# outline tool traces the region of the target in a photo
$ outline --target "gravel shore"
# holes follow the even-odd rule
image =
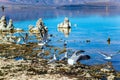
[[[1,58],[0,59],[0,80],[100,80],[119,80],[120,78],[120,73],[114,70],[111,63],[110,62],[105,64],[95,65],[91,66],[78,63],[74,65],[68,65],[66,61],[57,61],[54,63],[48,64],[48,60],[36,57],[37,53],[41,51],[42,50],[35,50],[34,52],[33,48],[35,48],[39,45],[36,44],[22,45],[9,44],[5,45],[6,44],[1,44],[0,49],[1,47],[0,54]],[[25,59],[16,60],[13,58],[20,56],[21,56],[25,58]],[[45,51],[45,54],[50,54],[50,52],[49,51]],[[51,47],[51,49],[53,48],[56,50],[60,49],[59,48]],[[63,51],[65,50],[60,50]]]

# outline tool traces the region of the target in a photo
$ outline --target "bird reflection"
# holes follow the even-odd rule
[[[69,28],[58,27],[58,31],[63,33],[65,36],[66,37],[68,37],[71,31],[71,30],[70,26]]]

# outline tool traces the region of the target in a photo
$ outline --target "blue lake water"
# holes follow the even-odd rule
[[[63,42],[65,39],[68,43],[67,48],[71,48],[75,50],[81,50],[81,49],[86,51],[85,54],[87,54],[91,56],[91,58],[90,60],[86,60],[80,61],[81,63],[86,64],[92,65],[93,64],[100,64],[105,63],[108,61],[104,60],[104,57],[99,54],[98,51],[100,51],[104,52],[108,54],[113,54],[119,51],[120,51],[120,12],[119,10],[111,9],[107,11],[104,9],[89,9],[73,10],[69,10],[51,9],[41,9],[37,8],[39,9],[5,9],[5,12],[0,11],[0,16],[5,15],[7,16],[7,19],[12,18],[14,22],[15,27],[18,27],[24,29],[27,33],[28,29],[28,26],[31,25],[36,25],[36,23],[37,19],[42,18],[45,24],[48,28],[49,32],[49,34],[53,34],[54,38],[50,39],[53,40],[48,44],[58,47],[63,47]],[[72,23],[71,29],[67,30],[64,33],[59,31],[58,32],[57,25],[60,23],[64,20],[64,17],[68,17],[69,18],[71,23]],[[114,56],[111,61],[112,62],[115,69],[119,71],[120,71],[120,55],[119,54],[115,56]],[[109,45],[107,41],[107,40],[110,36],[111,41]],[[86,40],[90,40],[90,43],[87,43]]]

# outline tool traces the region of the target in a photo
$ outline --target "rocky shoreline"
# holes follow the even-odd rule
[[[120,72],[115,71],[110,62],[105,64],[89,66],[90,65],[85,65],[80,63],[75,60],[75,64],[69,65],[66,60],[57,60],[57,57],[54,56],[59,56],[64,53],[65,55],[65,52],[70,53],[70,52],[73,54],[72,50],[68,51],[67,46],[66,48],[67,42],[65,41],[63,41],[63,46],[62,48],[53,46],[46,43],[50,42],[49,41],[48,37],[53,37],[49,35],[48,34],[48,30],[41,18],[38,20],[35,27],[33,26],[29,26],[29,32],[33,33],[35,34],[38,41],[36,42],[29,42],[29,33],[21,33],[20,32],[19,37],[13,36],[13,34],[11,33],[14,29],[14,27],[11,20],[10,19],[10,24],[8,27],[7,25],[5,16],[3,16],[1,20],[1,30],[2,32],[0,42],[0,80],[100,80],[98,79],[105,80],[119,80],[120,78]],[[70,27],[69,20],[67,19],[64,24],[67,23],[64,27]],[[82,49],[79,53],[79,54],[76,52],[77,57],[81,52],[86,52],[83,50]],[[2,34],[7,31],[9,33],[7,33],[3,35]],[[74,56],[73,57],[72,59],[73,61],[76,57]],[[55,60],[53,61],[52,61],[49,63],[50,60]],[[20,43],[20,42],[22,38],[22,43]],[[68,56],[71,56],[71,54],[68,54]],[[90,42],[89,40],[85,42]],[[110,41],[109,38],[108,41]],[[63,22],[62,25],[63,27]],[[43,50],[43,54],[42,52]]]
[[[91,66],[78,63],[74,65],[68,65],[66,61],[56,61],[55,63],[47,64],[48,60],[40,58],[36,58],[36,54],[29,56],[28,55],[33,52],[32,49],[34,47],[38,45],[34,44],[25,45],[7,44],[1,44],[1,46],[0,46],[2,49],[0,52],[1,53],[0,56],[1,56],[0,61],[0,80],[89,80],[96,80],[100,79],[104,80],[108,79],[109,80],[116,80],[120,79],[120,72],[115,71],[113,68],[111,63],[108,63],[99,65],[95,65]],[[26,59],[17,60],[13,59],[17,56],[24,56],[25,58]],[[7,47],[10,46],[9,48]],[[22,51],[23,49],[23,53]],[[27,46],[29,47],[26,47]],[[18,52],[20,53],[17,53]]]
[[[19,79],[26,80],[75,80],[79,79],[84,80],[90,79],[88,80],[96,80],[100,79],[104,80],[108,79],[109,80],[120,79],[120,74],[119,72],[115,72],[112,68],[111,64],[109,63],[101,65],[87,66],[88,65],[79,64],[81,63],[71,66],[61,62],[57,62],[53,64],[47,64],[47,61],[43,59],[29,60],[22,60],[16,61],[12,59],[0,58],[0,79],[3,80],[21,80]]]

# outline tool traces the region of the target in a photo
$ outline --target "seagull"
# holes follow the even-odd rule
[[[17,46],[21,40],[21,38],[18,38],[16,41]]]
[[[119,50],[118,52],[113,54],[109,54],[99,51],[99,52],[103,57],[104,55],[104,59],[107,60],[111,60],[113,56],[118,55],[116,54],[120,54]]]
[[[64,56],[60,59],[60,61],[68,59],[68,52],[66,51]]]
[[[48,64],[51,63],[55,62],[57,60],[56,55],[54,52],[53,59],[49,60],[48,63]]]
[[[23,40],[23,44],[27,44],[29,34],[28,36],[28,33],[25,33],[25,36],[22,36],[20,33],[20,35]]]
[[[7,36],[4,36],[3,40],[5,41],[9,41],[8,40]]]
[[[72,56],[68,59],[68,64],[71,65],[75,64],[80,58],[81,56],[85,56],[85,54],[80,54],[86,51],[82,50],[77,50],[79,51],[75,51]]]
[[[43,46],[47,43],[42,41],[41,41],[38,43],[39,46]]]
[[[109,45],[111,41],[110,36],[107,40],[107,41]]]
[[[28,33],[25,33],[25,38],[24,36],[23,40],[25,44],[28,42],[28,35],[29,37]]]
[[[43,40],[39,41],[38,45],[43,46],[48,42],[47,37],[48,39],[48,34],[46,32],[42,39]]]
[[[9,39],[9,43],[10,42],[14,43],[16,41],[14,40],[10,37]]]
[[[43,57],[43,56],[45,52],[44,48],[42,46],[42,51],[36,55],[39,57]]]
[[[64,47],[68,46],[67,45],[67,41],[65,39],[64,41]]]
[[[44,34],[43,41],[47,43],[48,41],[48,32],[47,32]]]

